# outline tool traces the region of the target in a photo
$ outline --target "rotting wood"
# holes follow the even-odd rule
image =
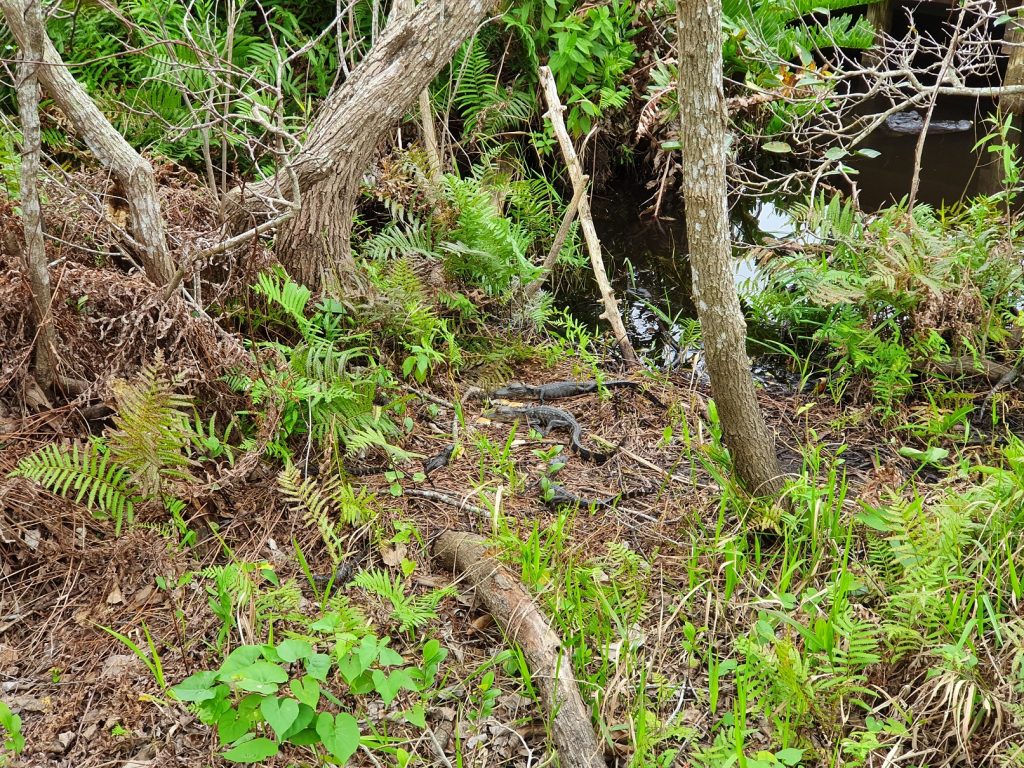
[[[609,282],[603,259],[601,247],[593,222],[588,198],[581,193],[578,206],[581,225],[587,245],[591,263],[598,285],[604,307],[601,318],[607,320],[610,325],[626,364],[633,368],[640,363],[627,335],[613,290]],[[573,186],[574,192],[586,187],[586,182],[577,153],[566,128],[563,117],[564,108],[560,102],[554,77],[549,67],[543,66],[539,69],[540,81],[548,109],[546,117],[550,120],[564,157]]]
[[[77,134],[121,186],[129,205],[129,231],[127,239],[140,259],[148,278],[158,285],[167,285],[175,272],[166,240],[165,224],[161,211],[153,169],[150,163],[138,154],[106,118],[86,91],[74,78],[42,27],[42,22],[25,13],[25,4],[20,0],[0,0],[0,8],[15,39],[23,50],[34,36],[41,40],[41,59],[36,71],[39,82],[72,124]]]
[[[532,678],[540,693],[542,705],[549,714],[554,745],[558,752],[559,764],[564,768],[606,768],[603,752],[591,725],[589,708],[583,701],[570,667],[570,661],[558,638],[521,583],[491,555],[484,537],[464,532],[449,531],[439,535],[432,552],[442,565],[474,588],[481,602],[511,640],[520,646],[529,666]]]

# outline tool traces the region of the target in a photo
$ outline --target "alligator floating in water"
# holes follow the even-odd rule
[[[924,128],[924,117],[916,111],[904,111],[888,116],[885,121],[884,128],[890,133],[902,135],[919,135]],[[967,132],[973,128],[973,122],[965,119],[957,120],[942,120],[932,119],[928,126],[928,134],[946,134]]]

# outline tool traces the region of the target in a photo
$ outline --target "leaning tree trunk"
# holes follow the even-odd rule
[[[352,288],[356,272],[349,241],[361,177],[383,135],[398,123],[445,64],[486,18],[495,0],[425,0],[408,16],[394,21],[344,84],[327,99],[314,121],[307,142],[297,156],[273,178],[233,193],[234,218],[249,227],[252,217],[267,215],[260,202],[270,197],[289,197],[294,179],[302,197],[300,212],[279,231],[276,247],[279,258],[297,280],[315,287],[339,277],[342,288]]]
[[[142,262],[147,275],[155,284],[164,285],[171,280],[174,270],[166,239],[164,221],[161,212],[152,168],[113,127],[80,84],[74,78],[47,36],[40,20],[26,13],[27,5],[21,0],[0,0],[0,9],[20,48],[25,49],[34,37],[42,41],[41,58],[36,71],[39,82],[71,122],[77,134],[110,172],[123,189],[129,204],[129,227],[133,250]]]
[[[22,132],[21,171],[21,205],[24,239],[23,259],[30,282],[33,302],[33,318],[36,324],[34,379],[44,390],[54,383],[56,363],[56,341],[52,316],[52,296],[44,242],[38,181],[41,155],[41,133],[39,113],[40,96],[37,74],[42,56],[43,45],[40,0],[25,0],[22,13],[29,21],[29,33],[21,49],[17,71],[17,99]]]
[[[677,19],[679,58],[678,99],[680,107],[685,211],[694,296],[702,331],[706,361],[726,443],[730,451],[737,476],[747,491],[756,495],[770,495],[780,490],[782,477],[772,439],[756,399],[750,363],[746,353],[746,326],[736,290],[727,212],[726,118],[722,74],[721,0],[679,0]]]

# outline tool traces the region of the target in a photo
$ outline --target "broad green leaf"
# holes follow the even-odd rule
[[[425,709],[423,703],[419,701],[412,709],[403,711],[401,714],[409,723],[421,729],[426,729],[426,718]]]
[[[870,148],[861,148],[856,151],[857,155],[872,159],[879,157],[881,153],[877,150]]]
[[[277,743],[269,739],[260,737],[237,745],[224,753],[223,757],[227,760],[238,763],[254,763],[263,761],[277,754],[279,747]]]
[[[334,717],[327,713],[321,713],[317,720],[316,731],[324,745],[335,759],[344,764],[358,748],[360,740],[360,734],[357,722],[352,716],[346,713],[341,713]]]
[[[265,661],[258,661],[235,673],[233,681],[239,689],[265,694],[276,693],[279,684],[287,682],[288,678],[287,672],[275,664]]]
[[[292,663],[298,660],[306,658],[311,654],[313,650],[311,644],[307,641],[295,638],[291,638],[281,642],[277,646],[277,652],[282,661],[286,663]]]
[[[787,143],[782,141],[771,141],[762,145],[762,149],[765,151],[780,154],[790,153],[793,151],[791,146]]]
[[[397,666],[405,664],[405,659],[398,653],[392,649],[385,646],[381,646],[378,658],[380,666]]]
[[[401,688],[414,691],[418,689],[406,670],[399,669],[388,675],[379,670],[373,670],[372,675],[374,686],[386,705],[390,705]]]
[[[309,675],[317,680],[322,681],[326,680],[327,675],[331,665],[331,656],[321,653],[311,653],[304,661],[306,670]]]
[[[833,161],[841,159],[849,154],[843,147],[832,147],[824,153],[825,159]]]
[[[215,697],[215,685],[218,674],[214,671],[201,671],[190,676],[170,689],[171,694],[181,702],[201,702]]]
[[[360,645],[356,651],[361,667],[361,671],[365,671],[380,654],[380,648],[383,643],[378,641],[375,637],[367,634],[363,639]]]
[[[305,704],[299,704],[299,714],[294,722],[280,738],[281,742],[287,740],[295,743],[293,739],[298,734],[307,729],[314,720],[316,713],[314,709]]]
[[[934,464],[948,457],[950,452],[946,449],[936,446],[931,446],[927,449],[923,451],[914,448],[910,446],[904,446],[899,449],[898,453],[902,456],[916,460],[921,462]]]
[[[775,759],[787,766],[794,766],[798,765],[803,755],[804,750],[795,748],[786,748],[775,753]]]
[[[291,698],[282,698],[269,696],[264,698],[260,706],[260,710],[264,718],[274,731],[280,741],[284,739],[284,734],[292,727],[299,715],[299,702]]]
[[[316,708],[320,698],[321,688],[319,682],[309,674],[300,679],[294,679],[290,681],[289,687],[291,691],[299,701],[314,709]]]
[[[233,743],[251,731],[255,724],[256,718],[252,709],[236,709],[232,707],[223,713],[217,721],[217,727],[218,737],[222,745]]]
[[[875,530],[882,532],[889,532],[892,524],[883,514],[880,510],[872,507],[867,507],[855,516],[857,521]]]
[[[238,647],[227,656],[221,666],[217,673],[217,679],[226,681],[238,671],[251,665],[263,656],[263,649],[259,646],[248,645]]]
[[[339,659],[337,666],[340,673],[347,683],[351,685],[352,681],[359,677],[366,668],[360,663],[358,655],[354,652],[350,652]]]
[[[293,735],[289,736],[288,741],[293,744],[300,746],[306,746],[318,743],[322,740],[315,728],[306,728]]]

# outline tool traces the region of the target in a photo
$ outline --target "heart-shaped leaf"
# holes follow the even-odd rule
[[[217,675],[217,679],[223,681],[227,681],[239,671],[251,665],[263,655],[263,649],[259,646],[248,645],[238,647],[227,656],[218,671]]]
[[[392,649],[382,645],[379,652],[378,661],[381,666],[398,666],[405,663],[405,659],[398,653]]]
[[[299,715],[299,702],[291,698],[283,698],[268,696],[261,703],[260,710],[264,718],[274,731],[279,741],[284,740],[284,734],[292,727]]]
[[[249,733],[255,723],[255,718],[252,710],[230,708],[221,715],[217,722],[217,732],[221,744],[229,744],[236,741]]]
[[[374,686],[386,705],[390,705],[398,693],[400,689],[404,687],[408,690],[417,690],[415,685],[406,670],[397,670],[388,676],[379,670],[373,670],[372,677]]]
[[[287,682],[288,678],[287,672],[275,664],[265,661],[259,661],[239,670],[232,675],[231,681],[242,690],[265,694],[271,694],[276,693],[279,684]]]
[[[311,653],[304,661],[306,670],[308,674],[317,680],[322,681],[326,680],[327,674],[330,668],[331,662],[331,656],[321,653]]]
[[[217,673],[213,671],[202,671],[188,677],[180,683],[174,686],[170,690],[174,697],[183,702],[201,702],[215,697],[215,685]]]
[[[279,643],[276,650],[281,660],[286,663],[291,663],[301,659],[307,658],[313,651],[311,644],[307,641],[295,638],[290,638]]]
[[[795,748],[786,748],[775,753],[775,759],[784,765],[789,766],[797,766],[802,759],[804,750]]]
[[[357,721],[348,713],[341,713],[334,717],[327,713],[321,713],[317,720],[316,731],[325,747],[340,763],[344,764],[358,748],[360,740],[360,734]]]
[[[411,709],[399,713],[411,724],[422,730],[426,728],[426,715],[423,703],[419,702]]]
[[[295,745],[302,746],[307,746],[321,742],[321,738],[314,728],[306,728],[297,732],[289,737],[289,742]]]
[[[316,714],[314,709],[305,704],[299,704],[299,713],[293,724],[289,727],[285,733],[278,735],[281,741],[288,740],[295,744],[294,737],[308,728],[315,718]]]
[[[314,709],[316,708],[320,698],[321,688],[319,683],[312,675],[307,675],[300,679],[294,679],[290,681],[289,686],[291,691],[299,701]]]
[[[260,737],[237,745],[224,753],[223,757],[230,761],[238,763],[254,763],[263,761],[277,754],[279,747],[277,743],[269,739]]]

